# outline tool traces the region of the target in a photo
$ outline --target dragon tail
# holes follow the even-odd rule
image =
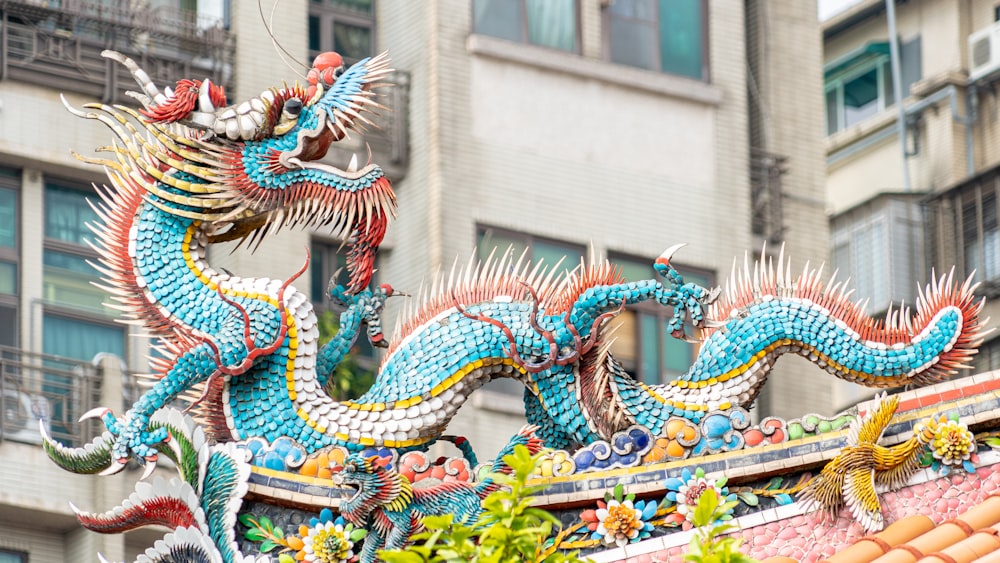
[[[743,268],[735,268],[722,296],[709,310],[710,327],[703,332],[704,343],[699,358],[686,377],[687,381],[718,380],[745,380],[746,396],[737,398],[736,403],[743,404],[762,383],[768,369],[776,357],[788,351],[802,355],[838,377],[870,387],[885,388],[914,383],[925,384],[940,381],[968,367],[986,333],[980,314],[985,302],[974,294],[977,285],[970,279],[957,283],[953,272],[939,277],[919,291],[914,314],[907,307],[889,308],[884,320],[872,319],[865,311],[866,302],[854,302],[845,282],[837,281],[835,272],[828,284],[821,283],[822,270],[806,270],[794,279],[782,250],[777,265],[756,263],[751,271],[748,259]],[[727,357],[720,363],[707,361],[720,354]],[[741,348],[745,353],[726,353]]]
[[[511,439],[508,443],[497,455],[492,466],[492,473],[510,474],[513,470],[503,458],[513,454],[516,446],[524,445],[533,457],[543,449],[543,440],[534,434],[539,428],[534,425],[525,425]],[[478,483],[475,487],[476,493],[482,498],[499,489],[501,485],[488,477]]]

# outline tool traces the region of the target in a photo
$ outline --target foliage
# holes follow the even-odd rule
[[[413,536],[414,545],[402,550],[383,551],[378,555],[388,563],[518,563],[529,561],[540,563],[584,563],[575,552],[567,554],[556,551],[555,546],[561,542],[563,534],[557,534],[554,540],[549,538],[560,525],[559,521],[547,511],[532,507],[532,495],[544,490],[544,486],[527,484],[541,456],[532,457],[523,445],[517,445],[513,454],[502,458],[513,470],[513,475],[491,474],[490,478],[507,486],[486,497],[483,502],[483,512],[476,523],[454,522],[451,515],[424,518],[425,531]]]
[[[326,390],[331,397],[339,401],[354,399],[360,396],[370,388],[374,381],[375,375],[373,371],[365,369],[360,366],[352,354],[348,354],[336,367],[333,374],[327,381]],[[320,333],[319,345],[322,346],[329,342],[339,329],[339,315],[331,310],[318,312],[318,326]],[[357,338],[367,338],[363,331]]]
[[[720,519],[732,511],[738,501],[729,501],[720,503],[720,497],[714,490],[708,489],[702,492],[693,513],[693,523],[698,529],[690,543],[688,552],[684,556],[684,560],[696,563],[756,563],[754,559],[750,558],[739,551],[741,539],[732,537],[721,537],[736,527]]]

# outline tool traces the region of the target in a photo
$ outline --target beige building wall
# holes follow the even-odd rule
[[[988,77],[975,85],[969,82],[969,35],[995,25],[997,2],[985,0],[914,0],[896,3],[897,31],[902,42],[921,37],[921,80],[913,84],[903,102],[912,125],[907,131],[910,153],[905,164],[910,176],[911,191],[924,194],[939,194],[1000,163],[1000,131],[996,117],[996,77]],[[827,170],[827,194],[831,216],[835,216],[883,193],[904,191],[903,159],[896,130],[897,107],[892,107],[851,127],[828,136],[826,140]],[[828,35],[824,42],[824,61],[830,64],[870,42],[887,41],[888,35],[887,21],[882,0],[866,0],[822,23]],[[1000,307],[992,298],[982,313],[983,317],[998,318]],[[925,253],[926,270],[916,281],[921,284],[930,281],[930,246]],[[840,388],[837,401],[843,403],[857,398],[856,394]],[[939,247],[954,240],[927,242]],[[938,265],[946,269],[959,259],[952,257],[953,262]],[[987,328],[997,327],[994,320]]]

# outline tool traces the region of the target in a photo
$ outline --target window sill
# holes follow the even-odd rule
[[[850,127],[827,136],[825,143],[825,147],[828,158],[871,135],[895,125],[898,115],[894,105],[880,113]]]
[[[467,51],[471,54],[533,66],[537,68],[600,81],[631,89],[712,105],[720,105],[723,99],[722,88],[696,80],[583,57],[577,54],[504,40],[479,34],[470,34],[466,42]]]
[[[470,396],[472,404],[475,408],[501,413],[524,416],[525,412],[523,400],[522,396],[516,396],[487,389],[479,389]]]

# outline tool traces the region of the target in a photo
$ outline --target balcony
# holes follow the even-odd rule
[[[100,56],[102,49],[115,49],[131,57],[159,84],[169,85],[182,78],[209,78],[220,85],[231,86],[233,50],[231,36],[222,23],[190,11],[170,8],[140,9],[131,0],[27,0],[23,1],[5,1],[0,7],[0,78],[53,87],[90,96],[111,103],[125,100],[124,91],[135,88],[135,82],[122,66]]]
[[[119,368],[120,361],[108,355],[100,364],[26,352],[15,348],[0,347],[0,442],[10,441],[34,444],[41,444],[40,422],[54,439],[66,445],[80,446],[104,431],[103,424],[97,420],[78,421],[81,415],[91,409],[101,406],[112,406],[116,412],[125,412],[119,407],[130,405],[138,396],[140,390],[134,377],[127,374]],[[107,385],[116,374],[121,378],[122,397],[113,402],[108,401],[108,392],[116,385]]]

